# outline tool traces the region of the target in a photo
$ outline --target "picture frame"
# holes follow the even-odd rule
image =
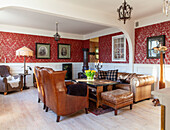
[[[50,46],[51,47],[49,43],[36,43],[36,59],[50,59],[51,58],[50,55],[50,48],[51,50]]]
[[[66,64],[62,64],[62,68],[63,72],[65,70],[67,70],[66,77],[65,75],[65,80],[72,80],[72,63],[68,63]]]
[[[58,59],[71,59],[71,45],[69,44],[64,44],[58,43]]]
[[[153,48],[157,46],[159,45],[157,44],[161,43],[162,46],[165,46],[165,35],[159,35],[161,36],[157,36],[149,37],[147,39],[147,59],[159,59],[160,57],[160,52],[156,53],[155,54]]]

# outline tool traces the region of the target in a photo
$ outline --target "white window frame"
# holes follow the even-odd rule
[[[112,61],[126,61],[126,40],[125,35],[119,35],[117,36],[113,36],[112,39]],[[124,38],[124,58],[119,59],[115,59],[114,56],[114,39],[118,39],[119,38]]]

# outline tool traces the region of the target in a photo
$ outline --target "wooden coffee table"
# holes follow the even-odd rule
[[[113,85],[115,85],[119,83],[120,82],[115,81],[107,80],[102,79],[100,80],[95,79],[94,81],[89,81],[86,79],[76,79],[73,81],[81,83],[86,83],[88,85],[89,89],[91,89],[95,91],[96,91],[96,95],[95,93],[96,99],[92,98],[89,97],[89,99],[96,102],[96,108],[98,108],[101,104],[102,106],[101,99],[101,92],[103,92],[103,87],[106,86],[107,86],[107,90],[110,91],[112,90]]]

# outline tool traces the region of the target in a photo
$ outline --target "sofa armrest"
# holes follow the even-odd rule
[[[152,85],[154,82],[154,77],[153,76],[145,75],[142,76],[142,75],[134,77],[131,79],[131,82],[132,86],[139,87],[146,85]]]

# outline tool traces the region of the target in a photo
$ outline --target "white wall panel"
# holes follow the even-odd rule
[[[36,66],[47,67],[52,68],[57,71],[62,70],[62,64],[68,64],[65,62],[63,63],[28,63],[25,65],[32,67],[32,69]],[[12,75],[16,75],[20,73],[23,73],[24,69],[23,71],[23,65],[25,64],[21,63],[0,63],[0,65],[6,65],[10,66],[10,70]],[[78,72],[81,72],[82,71],[82,67],[83,63],[81,62],[73,62],[72,65],[73,69],[72,67],[73,71],[73,79],[76,78],[78,78]],[[28,75],[26,78],[27,87],[28,86],[33,86],[33,69],[31,72],[29,69],[29,74],[30,74],[32,75]]]

